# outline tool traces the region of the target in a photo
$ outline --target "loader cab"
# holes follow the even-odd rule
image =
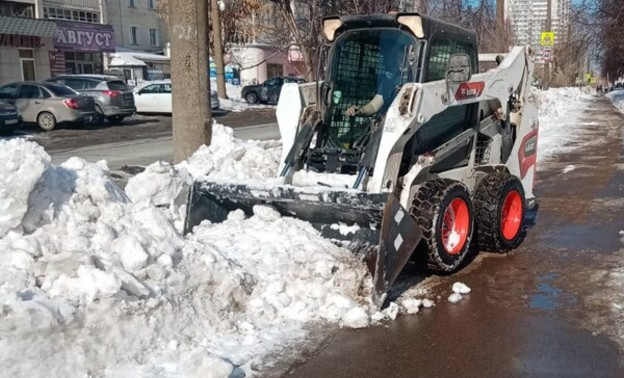
[[[323,85],[320,91],[320,105],[325,131],[317,141],[316,147],[323,147],[325,156],[329,147],[347,154],[336,159],[345,162],[357,159],[371,139],[371,131],[382,125],[388,109],[403,85],[407,83],[434,81],[444,79],[449,60],[453,54],[462,53],[469,55],[472,72],[478,72],[478,61],[476,33],[420,14],[391,14],[335,17],[324,19],[323,32],[329,45],[325,66]],[[412,156],[432,148],[457,135],[473,124],[477,110],[472,104],[450,108],[427,123],[410,142],[406,154]],[[353,106],[361,107],[369,103],[377,95],[383,99],[383,106],[373,114],[349,116],[346,110]],[[347,164],[332,167],[329,171],[340,173],[351,173],[358,167]],[[328,158],[312,159],[312,167],[322,171]]]

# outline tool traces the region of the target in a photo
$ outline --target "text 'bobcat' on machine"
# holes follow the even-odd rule
[[[255,204],[269,204],[286,216],[293,216],[310,222],[332,240],[343,243],[364,256],[374,277],[376,301],[382,303],[388,290],[419,244],[431,270],[449,273],[457,269],[473,243],[485,251],[507,251],[519,246],[525,235],[525,214],[535,203],[533,190],[538,130],[537,110],[528,91],[534,67],[527,47],[513,47],[495,69],[478,74],[477,38],[474,32],[421,15],[395,14],[333,17],[324,20],[325,55],[318,67],[325,65],[324,79],[318,83],[284,85],[276,113],[283,142],[281,174],[285,184],[267,189],[199,180],[191,188],[186,224],[186,232],[206,218],[215,223],[225,220],[229,211],[240,208],[250,215]]]

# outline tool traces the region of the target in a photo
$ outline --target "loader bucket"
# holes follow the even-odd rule
[[[374,278],[374,299],[380,306],[385,298],[385,294],[408,260],[421,238],[420,229],[414,220],[400,204],[396,197],[389,193],[373,194],[355,190],[338,190],[322,188],[302,188],[284,185],[267,188],[256,188],[238,184],[218,183],[207,181],[196,181],[190,189],[184,231],[185,233],[192,232],[193,227],[205,220],[215,223],[225,221],[229,212],[240,209],[251,217],[255,205],[265,204],[273,207],[283,216],[291,216],[311,223],[322,235],[337,244],[353,251],[365,261]]]

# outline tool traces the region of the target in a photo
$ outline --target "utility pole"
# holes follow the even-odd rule
[[[210,86],[208,70],[209,64],[208,45],[209,41],[208,14],[208,8],[206,0],[169,0],[169,18],[171,49],[171,65],[173,113],[172,121],[173,125],[173,158],[175,163],[185,160],[189,157],[203,144],[210,145],[212,126],[210,107]]]
[[[216,66],[217,88],[218,96],[221,98],[227,99],[227,93],[225,85],[223,52],[221,28],[219,0],[210,0],[211,6],[210,10],[212,22],[212,31],[214,51],[214,57]]]
[[[550,82],[550,60],[546,62],[543,62],[544,66],[543,89],[548,89]],[[552,0],[547,0],[547,8],[546,31],[551,33],[552,23],[552,14],[551,16],[552,8]],[[553,51],[554,49],[554,40],[553,42]]]

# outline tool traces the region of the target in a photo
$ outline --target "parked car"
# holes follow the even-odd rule
[[[211,108],[214,110],[219,109],[220,105],[220,101],[218,96],[218,92],[215,90],[211,90]]]
[[[98,121],[101,122],[106,119],[113,124],[120,124],[124,118],[130,116],[136,112],[133,93],[131,89],[127,86],[125,82],[114,76],[104,75],[84,75],[62,75],[46,80],[49,82],[53,82],[66,85],[82,94],[90,96],[94,98],[96,103],[96,111],[98,115]]]
[[[241,97],[251,104],[254,104],[259,102],[264,103],[271,103],[275,104],[278,102],[283,84],[288,83],[297,83],[299,84],[307,82],[303,79],[294,77],[273,77],[261,84],[244,86],[241,92]]]
[[[21,122],[21,117],[16,107],[8,102],[0,101],[0,135],[8,135],[12,134],[15,129],[20,126]]]
[[[172,89],[170,81],[156,81],[137,88],[133,92],[135,105],[137,113],[163,113],[172,114],[172,97],[171,93]]]
[[[35,123],[42,129],[46,131],[53,130],[58,124],[66,122],[92,122],[96,117],[95,102],[93,98],[83,95],[66,86],[48,82],[21,82],[10,84],[0,87],[0,100],[15,105],[21,115],[23,122],[28,123]]]
[[[134,99],[137,113],[161,113],[172,114],[172,90],[171,81],[167,80],[152,82],[134,90]],[[212,109],[218,109],[220,106],[220,102],[216,91],[211,90],[211,105]]]

